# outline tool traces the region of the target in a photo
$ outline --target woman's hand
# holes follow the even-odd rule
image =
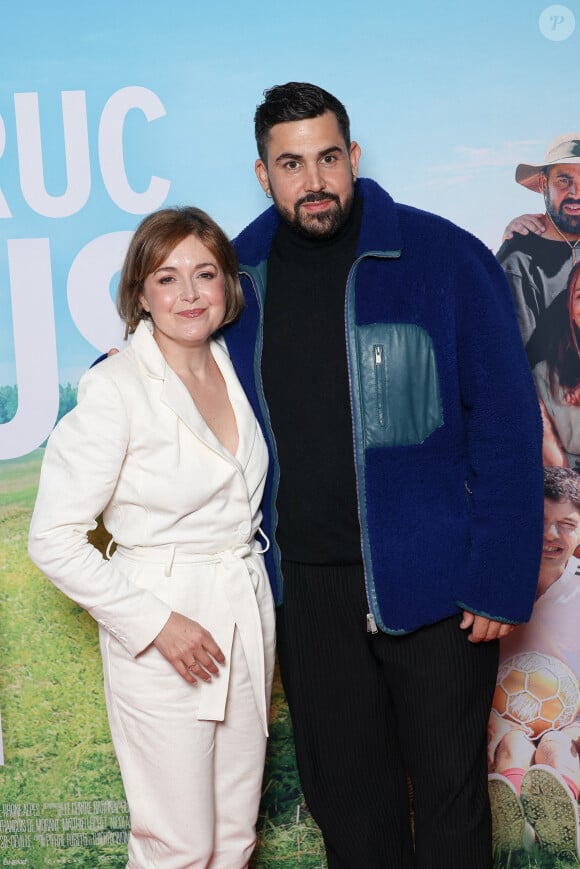
[[[179,613],[172,612],[164,627],[153,641],[153,644],[187,682],[195,685],[199,679],[210,681],[212,677],[219,674],[218,665],[225,664],[225,657],[209,632],[196,622]]]

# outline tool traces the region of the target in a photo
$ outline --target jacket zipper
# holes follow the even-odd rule
[[[385,427],[386,391],[386,367],[384,355],[384,346],[380,344],[375,344],[373,348],[374,356],[375,387],[378,422],[381,427]]]
[[[349,294],[353,276],[362,260],[369,256],[375,256],[384,259],[393,259],[400,256],[400,251],[387,253],[379,251],[369,251],[360,255],[354,262],[349,272],[347,279],[345,297],[345,329],[347,360],[347,370],[349,385],[349,394],[351,406],[351,414],[354,452],[355,474],[357,485],[357,507],[361,536],[361,544],[365,582],[365,591],[368,609],[366,616],[366,632],[372,634],[378,634],[378,629],[372,607],[369,590],[369,582],[367,568],[367,562],[365,558],[365,544],[361,508],[359,469],[359,462],[355,421],[355,409],[353,405],[353,397],[352,376],[349,325],[348,315],[349,311]]]
[[[371,611],[366,615],[367,633],[376,634],[378,633],[378,630],[375,619]],[[368,600],[368,593],[367,595],[367,602]]]

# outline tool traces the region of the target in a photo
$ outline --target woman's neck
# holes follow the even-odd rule
[[[169,339],[161,333],[154,329],[152,335],[167,363],[174,372],[180,376],[191,376],[202,381],[212,369],[214,365],[213,357],[211,352],[210,341],[208,340],[199,345],[183,345],[172,339]]]

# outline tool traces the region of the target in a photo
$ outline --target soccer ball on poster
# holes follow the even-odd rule
[[[576,717],[580,704],[580,688],[577,677],[568,666],[555,657],[535,652],[526,652],[511,657],[502,664],[499,670],[493,702],[493,707],[500,716],[527,727],[532,738],[538,738],[549,729],[559,729],[571,723]]]

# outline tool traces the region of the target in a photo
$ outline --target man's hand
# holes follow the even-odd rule
[[[523,214],[513,219],[506,227],[501,241],[512,239],[515,232],[521,235],[526,235],[530,232],[541,235],[547,230],[547,222],[545,214]]]
[[[208,681],[219,673],[217,664],[225,664],[225,657],[210,633],[198,623],[179,613],[172,612],[167,622],[152,643],[188,683],[197,684],[198,679]]]
[[[459,627],[464,630],[471,630],[468,639],[471,643],[487,642],[505,637],[513,631],[516,625],[514,625],[492,620],[468,611],[464,611],[462,620]]]

